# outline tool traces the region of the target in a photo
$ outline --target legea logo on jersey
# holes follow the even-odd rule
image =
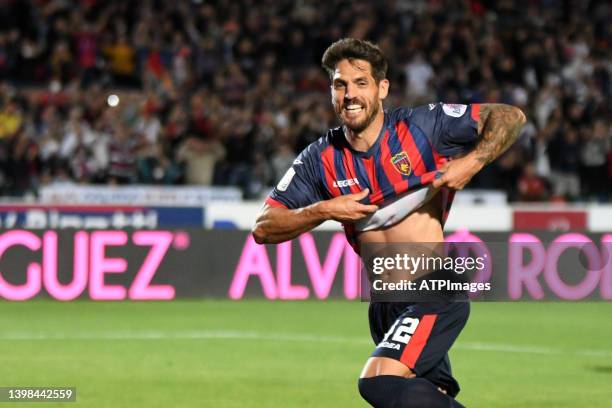
[[[338,180],[333,182],[333,186],[338,188],[342,187],[346,187],[354,185],[359,185],[359,182],[357,178],[353,178],[349,179],[343,180]]]
[[[412,167],[408,154],[403,151],[391,157],[391,161],[397,171],[404,175],[410,175]]]

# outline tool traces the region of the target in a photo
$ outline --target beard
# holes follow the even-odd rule
[[[380,108],[378,103],[374,103],[370,104],[371,108],[371,112],[367,112],[366,109],[365,104],[358,101],[352,101],[349,103],[344,103],[337,114],[343,125],[347,128],[354,132],[359,133],[365,130],[374,120],[379,112]],[[360,119],[354,118],[348,118],[348,119],[343,116],[344,111],[343,107],[352,104],[357,103],[361,105],[365,113],[364,117]]]

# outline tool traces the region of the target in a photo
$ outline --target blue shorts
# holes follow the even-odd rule
[[[465,325],[469,316],[470,306],[468,300],[432,303],[424,303],[371,302],[369,309],[369,319],[371,335],[377,347],[372,354],[373,357],[385,357],[397,360],[409,367],[418,377],[425,378],[444,390],[454,398],[460,390],[459,384],[452,375],[448,351]]]

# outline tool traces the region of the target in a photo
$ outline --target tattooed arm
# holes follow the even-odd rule
[[[525,115],[520,109],[509,105],[501,104],[484,104],[480,107],[478,127],[478,133],[481,138],[474,152],[475,158],[484,165],[489,163],[498,157],[512,145],[516,140],[522,127],[526,121]]]
[[[498,157],[512,145],[516,140],[522,127],[526,121],[525,116],[521,110],[513,106],[502,104],[482,104],[480,108],[478,126],[478,134],[480,138],[474,150],[465,156],[448,162],[441,170],[445,174],[433,183],[434,187],[446,186],[450,188],[460,190],[468,183],[475,174]]]

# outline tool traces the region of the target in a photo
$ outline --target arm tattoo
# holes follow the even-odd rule
[[[476,157],[484,166],[494,160],[498,157],[514,143],[518,137],[521,129],[526,120],[522,111],[515,107],[503,104],[482,104],[480,108],[478,127],[478,133],[481,138],[475,149]]]

